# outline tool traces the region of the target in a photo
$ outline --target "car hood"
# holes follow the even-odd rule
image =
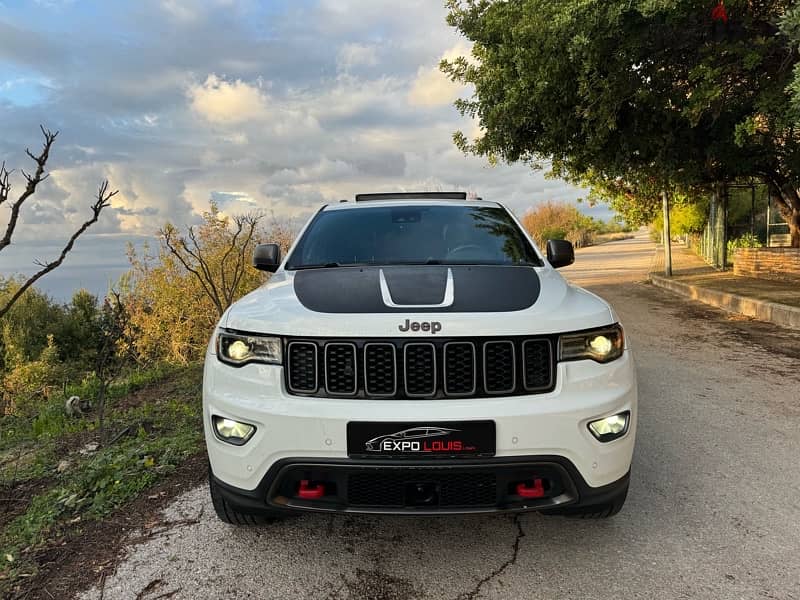
[[[618,320],[608,304],[597,296],[568,283],[553,269],[546,267],[509,266],[438,266],[373,267],[351,267],[277,272],[266,284],[235,303],[222,318],[221,325],[229,329],[246,332],[305,337],[414,337],[436,335],[443,337],[546,334],[580,330],[608,325]]]

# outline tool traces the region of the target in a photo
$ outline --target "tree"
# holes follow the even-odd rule
[[[147,247],[141,254],[129,248],[130,271],[123,282],[125,301],[131,316],[131,325],[136,328],[135,349],[141,357],[186,363],[201,357],[216,323],[230,304],[265,281],[266,275],[250,266],[251,256],[257,242],[261,240],[279,243],[285,252],[293,238],[288,228],[274,221],[266,228],[260,215],[227,217],[213,203],[198,227],[188,228],[185,237],[170,223],[161,229],[159,249],[153,256]]]
[[[709,3],[696,0],[567,0],[559,3],[546,0],[450,0],[448,22],[473,42],[473,61],[463,57],[440,64],[453,80],[474,86],[474,96],[456,102],[462,113],[479,119],[482,135],[470,141],[460,132],[454,138],[460,149],[496,160],[538,162],[549,158],[554,175],[595,185],[596,196],[610,191],[613,199],[645,204],[642,214],[649,216],[656,197],[652,190],[666,190],[691,195],[714,184],[754,175],[770,182],[782,212],[793,233],[793,243],[800,246],[800,203],[796,203],[800,174],[796,134],[788,118],[790,99],[787,89],[798,54],[776,27],[790,4],[789,0],[741,1],[730,3],[728,25],[712,21]]]
[[[167,249],[197,281],[214,306],[218,319],[240,294],[242,282],[248,268],[255,245],[254,237],[262,216],[256,213],[229,217],[221,215],[217,206],[212,203],[210,212],[204,214],[203,223],[197,230],[191,226],[187,228],[187,236],[182,236],[172,224],[168,224],[159,231],[160,238]]]
[[[109,181],[103,181],[100,185],[95,200],[91,206],[91,217],[82,224],[70,237],[57,258],[49,262],[34,261],[41,269],[22,282],[18,289],[0,305],[0,318],[5,315],[30,287],[41,278],[61,265],[79,237],[98,220],[102,210],[110,205],[110,200],[118,191],[109,191]],[[21,172],[26,181],[26,185],[21,194],[11,203],[9,215],[4,234],[0,240],[0,252],[10,245],[18,224],[20,212],[24,205],[36,192],[39,184],[49,176],[46,172],[46,166],[52,146],[58,134],[41,127],[44,138],[43,148],[37,156],[26,148],[26,153],[34,162],[36,166],[32,175],[22,170]],[[12,172],[6,168],[4,160],[0,165],[0,206],[7,203],[12,189],[10,178]]]

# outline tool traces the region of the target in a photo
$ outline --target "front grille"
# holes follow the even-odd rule
[[[510,341],[492,341],[484,344],[484,380],[486,392],[490,394],[508,393],[513,391],[516,385],[515,374],[516,369],[515,360],[514,344]]]
[[[451,342],[444,345],[444,393],[449,396],[460,396],[474,394],[476,387],[476,369],[475,346],[472,342]]]
[[[550,357],[552,350],[550,340],[545,339],[541,340],[527,340],[522,344],[524,360],[524,385],[527,391],[545,390],[550,387],[552,379],[552,371],[553,367]]]
[[[406,393],[411,397],[429,397],[435,394],[437,381],[435,353],[435,346],[431,343],[407,343],[404,348],[404,368]]]
[[[393,396],[397,391],[396,349],[392,343],[366,343],[364,347],[364,355],[365,391],[368,396]]]
[[[358,389],[357,382],[356,349],[355,344],[347,342],[343,343],[338,342],[325,345],[325,386],[329,394],[336,395],[354,395]]]
[[[286,346],[286,384],[289,392],[295,395],[387,399],[431,399],[504,396],[547,392],[555,388],[555,362],[553,340],[546,337],[529,338],[517,337],[509,339],[456,338],[363,340],[351,339],[288,339]]]
[[[295,341],[288,344],[287,357],[288,389],[293,392],[304,393],[312,393],[316,392],[318,385],[317,355],[318,355],[317,345],[312,342],[301,342]]]
[[[354,473],[349,475],[347,486],[347,502],[354,506],[370,507],[397,508],[409,505],[409,488],[418,485],[430,486],[432,494],[435,494],[436,505],[443,507],[494,506],[497,502],[497,483],[495,474],[484,472],[466,472],[458,473],[450,471],[423,469],[416,470],[406,469],[398,469],[371,473]]]

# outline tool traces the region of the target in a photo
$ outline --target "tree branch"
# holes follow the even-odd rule
[[[61,265],[68,254],[72,249],[76,240],[92,225],[97,222],[103,209],[109,206],[111,198],[117,194],[118,190],[110,192],[107,179],[99,187],[95,202],[91,205],[92,217],[83,223],[78,230],[74,232],[62,250],[58,258],[48,263],[36,262],[42,268],[21,285],[8,301],[0,309],[0,319],[4,316],[17,300],[38,280]],[[51,134],[51,143],[55,136]],[[41,164],[46,163],[46,157]]]
[[[27,199],[34,194],[39,183],[46,179],[45,170],[51,147],[59,132],[54,133],[40,126],[44,139],[43,148],[38,156],[26,149],[26,153],[37,165],[33,176],[23,172],[27,182],[24,191],[12,205],[11,212],[4,236],[0,240],[0,252],[9,245],[16,227],[20,210]],[[0,190],[5,190],[5,198],[0,191],[0,197],[4,202],[10,189],[8,185],[8,176],[4,165],[2,170],[5,174],[5,184],[0,184]]]
[[[164,240],[165,245],[172,255],[178,259],[187,271],[194,275],[214,304],[220,316],[223,314],[224,310],[215,289],[210,289],[205,280],[204,276],[189,264],[189,263],[174,244],[172,234],[176,231],[170,226],[165,228],[161,229],[160,234]],[[186,242],[179,237],[178,241],[187,252],[193,256],[187,247]]]
[[[7,170],[6,165],[4,160],[0,165],[0,205],[7,201],[9,194],[11,190],[11,186],[9,180],[10,175],[12,171]]]

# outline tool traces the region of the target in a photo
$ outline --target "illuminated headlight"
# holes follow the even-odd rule
[[[610,327],[572,334],[562,335],[560,339],[560,360],[564,361],[590,359],[602,363],[609,362],[618,358],[622,355],[624,348],[624,335],[621,326],[615,325]]]
[[[218,416],[213,416],[212,420],[215,433],[218,438],[223,441],[238,446],[244,445],[252,436],[257,428],[252,425],[225,418]]]
[[[282,364],[282,346],[281,339],[276,337],[259,336],[220,332],[217,338],[217,355],[220,360],[229,364],[237,366],[252,362],[257,362],[271,364]]]
[[[596,439],[602,442],[609,442],[624,436],[628,431],[630,416],[630,412],[624,412],[591,422],[588,425],[590,431]]]

